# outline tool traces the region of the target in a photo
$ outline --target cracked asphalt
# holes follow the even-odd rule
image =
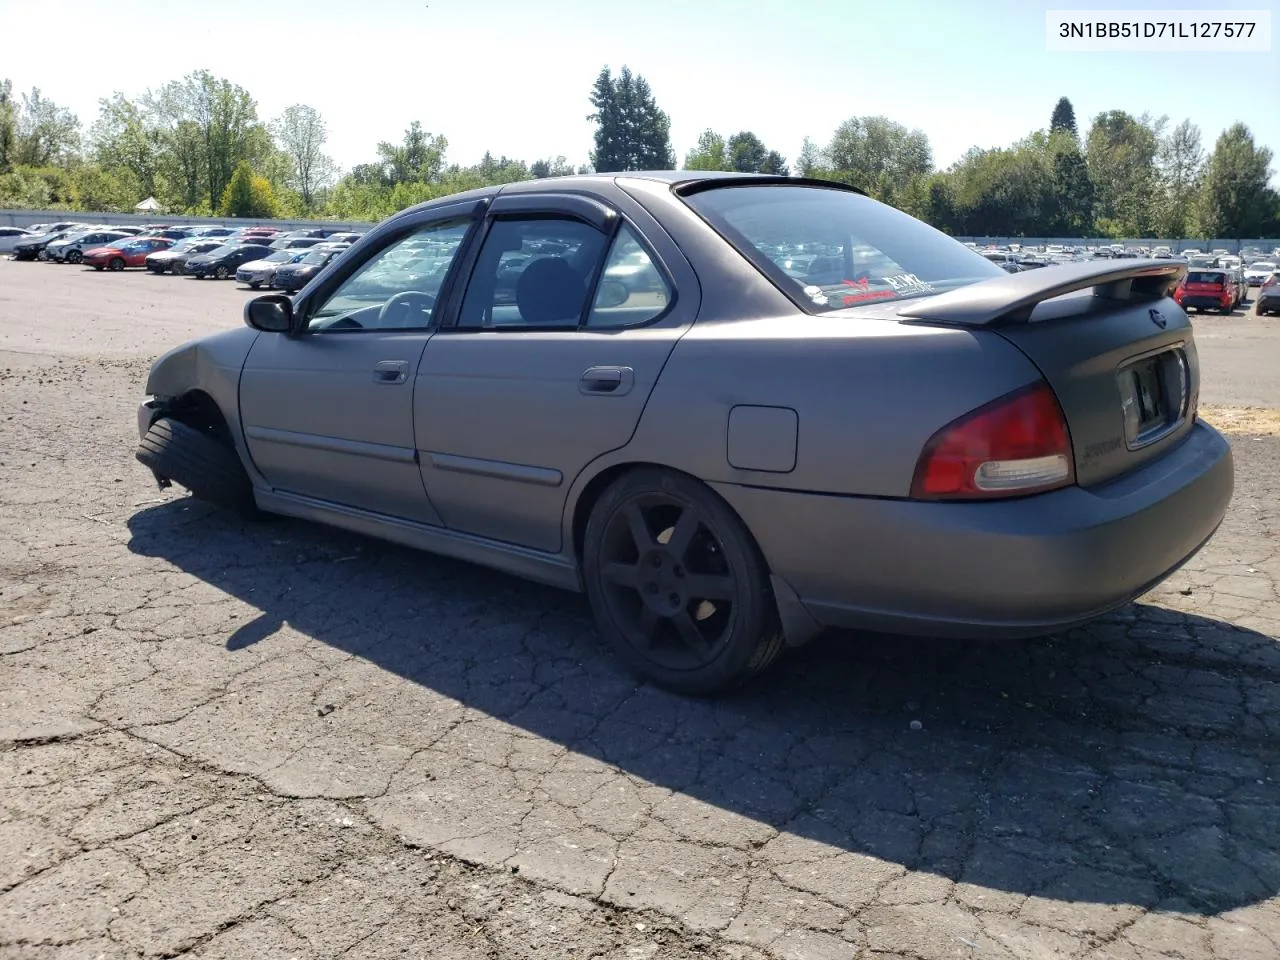
[[[135,408],[151,358],[195,333],[236,325],[245,294],[228,284],[0,261],[0,960],[161,957],[243,960],[326,958],[566,958],[1276,960],[1280,945],[1280,436],[1233,435],[1238,489],[1226,524],[1199,557],[1149,596],[1090,627],[1036,642],[982,643],[835,634],[792,654],[755,686],[717,702],[688,701],[632,682],[594,638],[585,601],[499,574],[295,521],[246,524],[155,484],[133,457]]]

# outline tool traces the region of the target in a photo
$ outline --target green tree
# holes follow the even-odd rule
[[[406,131],[400,145],[384,141],[378,144],[377,151],[381,164],[384,181],[391,187],[401,183],[437,181],[442,174],[448,142],[445,137],[424,131],[420,122],[415,120]]]
[[[595,148],[591,155],[591,165],[598,172],[657,169],[675,169],[676,160],[670,141],[670,121],[668,115],[659,108],[647,81],[624,65],[615,79],[606,65],[596,79],[589,99],[595,111],[587,117],[598,125],[594,135]]]
[[[1154,214],[1156,233],[1161,237],[1178,238],[1195,236],[1199,228],[1197,207],[1204,175],[1205,157],[1199,128],[1189,120],[1185,120],[1159,139],[1156,158],[1158,185]]]
[[[237,165],[221,197],[219,211],[221,216],[247,218],[270,218],[278,215],[278,204],[268,180],[255,173],[248,161],[242,160]]]
[[[136,200],[156,194],[163,143],[161,131],[152,124],[139,106],[125,97],[122,93],[116,92],[111,97],[101,99],[99,117],[89,131],[93,157],[100,167],[118,177],[125,176],[127,183],[131,183],[133,192],[141,194]]]
[[[1074,109],[1070,100],[1064,96],[1057,101],[1052,113],[1050,127],[1050,132],[1061,130],[1069,131],[1072,138],[1078,140],[1078,132]]]
[[[1084,236],[1093,233],[1095,193],[1087,162],[1080,150],[1077,138],[1072,130],[1062,126],[1051,130],[1046,142],[1049,160],[1046,172],[1051,179],[1051,193],[1046,206],[1046,221],[1041,229],[1048,235],[1071,236]]]
[[[861,188],[879,199],[891,202],[893,191],[903,189],[915,178],[932,171],[932,154],[927,136],[921,130],[911,130],[883,116],[852,117],[840,125],[824,152],[831,177]]]
[[[550,160],[540,159],[530,164],[529,172],[532,177],[540,179],[573,175],[575,171],[573,167],[562,154]]]
[[[821,148],[810,137],[805,137],[796,163],[797,173],[800,177],[813,178],[821,178],[827,175],[829,171],[825,163]]]
[[[1237,122],[1219,136],[1208,162],[1202,190],[1201,215],[1206,236],[1240,239],[1260,236],[1274,225],[1280,203],[1274,190],[1269,185],[1273,155],[1269,148],[1256,145],[1252,133],[1245,124]]]
[[[725,144],[731,170],[744,173],[758,173],[768,156],[768,149],[755,133],[748,131],[741,131],[730,136]]]
[[[1086,157],[1089,173],[1096,190],[1095,213],[1102,231],[1114,236],[1148,236],[1152,231],[1156,183],[1155,160],[1160,124],[1152,122],[1148,116],[1135,117],[1123,111],[1115,110],[1097,115],[1093,122],[1086,140]]]
[[[701,171],[722,171],[731,169],[728,158],[725,138],[711,129],[706,129],[700,135],[696,145],[686,153],[683,169]]]
[[[8,172],[15,159],[17,124],[16,108],[12,96],[12,85],[10,79],[2,79],[0,83],[0,173]]]
[[[317,192],[330,184],[336,171],[335,164],[323,149],[328,137],[327,125],[318,111],[313,107],[303,104],[290,105],[272,124],[270,128],[280,151],[288,161],[287,185],[299,195],[303,210],[309,212],[314,211]]]
[[[41,94],[40,88],[33,88],[30,93],[21,95],[21,103],[16,112],[15,133],[11,159],[13,164],[40,167],[52,165],[67,165],[77,156],[81,144],[80,121],[69,109],[61,107]]]
[[[783,156],[777,150],[770,150],[766,154],[758,169],[759,173],[782,176],[790,176],[789,168]]]

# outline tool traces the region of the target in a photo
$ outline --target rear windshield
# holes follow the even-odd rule
[[[1219,285],[1224,283],[1225,276],[1222,272],[1214,271],[1190,271],[1187,276],[1187,283],[1193,283]]]
[[[826,312],[872,302],[896,301],[940,293],[983,280],[1008,276],[1003,269],[954,239],[893,208],[856,193],[813,186],[780,184],[774,185],[715,186],[686,198],[686,203],[787,293],[811,311]]]

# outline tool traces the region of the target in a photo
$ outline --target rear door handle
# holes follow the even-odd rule
[[[400,360],[379,361],[375,366],[373,372],[373,378],[375,382],[389,385],[406,383],[409,362]]]
[[[580,380],[580,390],[583,394],[616,396],[628,394],[634,385],[634,369],[624,366],[595,366],[584,371]]]

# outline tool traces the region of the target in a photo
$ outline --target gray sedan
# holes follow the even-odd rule
[[[272,293],[246,303],[245,326],[179,346],[153,365],[139,415],[139,459],[164,487],[175,481],[198,496],[235,509],[305,517],[587,593],[602,635],[637,675],[677,691],[707,694],[737,684],[829,626],[947,636],[1027,637],[1067,629],[1134,599],[1171,574],[1213,536],[1231,500],[1234,467],[1227,442],[1196,415],[1200,371],[1191,324],[1170,295],[1187,268],[1176,261],[1095,261],[1011,274],[936,230],[847,186],[822,181],[681,171],[574,177],[508,184],[435,200],[394,215],[321,270],[293,299]]]

